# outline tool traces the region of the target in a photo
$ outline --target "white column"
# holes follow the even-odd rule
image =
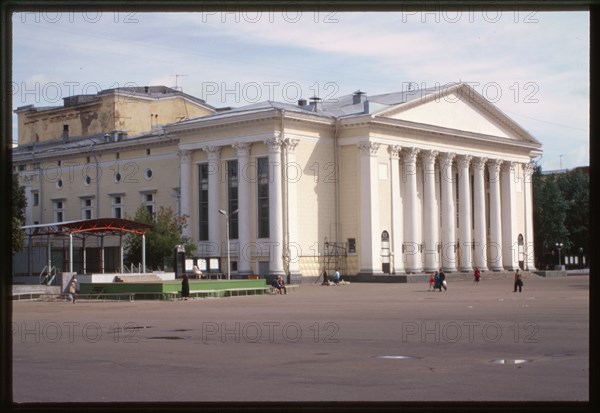
[[[406,201],[405,206],[406,211],[405,218],[406,238],[405,247],[406,271],[411,273],[422,272],[422,265],[420,247],[422,239],[419,230],[419,226],[417,210],[418,206],[417,191],[417,175],[416,164],[417,156],[420,150],[416,148],[409,148],[402,151],[404,166],[403,171],[404,175],[403,177],[406,191],[405,194]]]
[[[439,214],[435,196],[435,183],[436,179],[435,166],[435,160],[439,152],[435,150],[427,150],[422,153],[424,181],[423,215],[424,250],[424,271],[431,272],[437,270],[439,267],[438,242],[438,218]]]
[[[473,190],[474,202],[474,231],[475,247],[473,259],[473,265],[483,271],[487,271],[487,250],[485,200],[484,168],[487,158],[480,157],[473,160],[474,178],[474,186]]]
[[[252,273],[251,264],[250,241],[250,183],[248,177],[248,168],[251,143],[238,143],[231,146],[236,150],[238,165],[238,239],[239,243],[238,254],[238,275],[248,275]]]
[[[219,212],[220,207],[220,187],[221,183],[220,176],[220,155],[221,147],[217,146],[211,146],[202,148],[208,155],[208,237],[211,244],[216,247],[216,252],[220,257],[222,252],[221,232],[221,228],[225,223],[222,216]]]
[[[180,160],[180,187],[179,191],[180,197],[180,217],[187,216],[187,225],[182,230],[182,235],[192,238],[193,234],[191,222],[192,200],[192,196],[193,192],[191,186],[192,179],[191,178],[192,174],[191,151],[189,150],[184,150],[180,149],[178,153]]]
[[[297,183],[301,175],[301,171],[298,167],[296,160],[296,148],[300,139],[294,139],[286,138],[285,141],[287,153],[287,164],[285,167],[285,175],[287,186],[287,198],[288,220],[287,226],[288,232],[288,237],[287,241],[289,245],[286,246],[288,255],[290,259],[289,268],[290,275],[300,275],[299,263],[300,247],[298,237],[298,213],[297,206],[298,202],[297,195]]]
[[[73,234],[71,233],[69,233],[69,272],[73,273]]]
[[[120,273],[124,273],[124,249],[122,241],[122,235],[119,235],[119,263],[120,261],[119,270]],[[83,248],[84,258],[84,270],[83,274],[85,274],[85,243],[84,245],[84,250]]]
[[[397,274],[404,273],[404,266],[402,249],[403,241],[403,210],[401,196],[401,190],[399,152],[403,149],[398,145],[392,145],[387,147],[390,155],[391,183],[391,191],[392,203],[391,207],[392,221],[392,230],[391,239],[392,243],[391,250],[393,254],[393,264],[392,273]]]
[[[472,237],[471,202],[470,176],[469,165],[472,158],[470,155],[462,155],[457,158],[459,169],[459,209],[460,217],[459,221],[460,257],[460,270],[465,272],[472,271]]]
[[[373,142],[362,142],[358,144],[360,151],[360,240],[360,260],[359,265],[361,274],[368,274],[381,273],[380,256],[380,249],[377,241],[379,237],[379,207],[377,158],[377,154],[380,144]]]
[[[505,270],[514,271],[518,266],[518,247],[515,215],[516,211],[515,176],[514,172],[515,162],[504,162],[502,166],[502,175],[501,180],[502,194],[501,198],[502,202],[502,238],[503,242],[502,255],[502,262]]]
[[[500,177],[499,172],[502,161],[497,159],[488,161],[490,199],[490,232],[489,255],[489,262],[491,271],[499,271],[503,270],[502,261],[502,244],[501,221],[500,192]]]
[[[452,172],[452,164],[455,154],[453,153],[442,153],[440,157],[441,183],[442,232],[441,237],[442,244],[441,248],[442,260],[442,267],[445,272],[453,272],[457,270],[456,265],[456,239],[455,232],[456,224],[453,192],[454,176]]]
[[[533,211],[532,200],[532,177],[534,170],[534,164],[530,162],[525,164],[524,165],[524,184],[525,206],[525,227],[524,242],[525,264],[525,270],[530,271],[536,270],[535,266],[534,249]]]
[[[269,146],[269,224],[270,246],[269,275],[285,275],[283,263],[283,242],[282,187],[281,150],[283,142],[280,137],[276,137],[263,141]]]

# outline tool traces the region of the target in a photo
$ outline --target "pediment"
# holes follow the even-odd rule
[[[405,103],[404,102],[376,115],[382,117],[419,123],[445,128],[514,140],[535,143],[540,143],[520,126],[466,84],[460,84],[437,93],[415,98]]]

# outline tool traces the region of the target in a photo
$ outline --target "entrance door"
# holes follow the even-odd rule
[[[390,250],[389,233],[384,230],[381,235],[381,252],[382,268],[382,272],[388,274],[390,273]]]
[[[518,264],[520,269],[522,270],[526,269],[524,267],[524,261],[525,257],[524,250],[524,239],[522,234],[518,234]]]

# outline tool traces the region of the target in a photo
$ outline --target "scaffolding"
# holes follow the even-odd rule
[[[324,247],[324,262],[323,269],[330,278],[336,270],[339,271],[341,275],[346,274],[346,269],[347,247],[346,243],[329,242],[325,238]],[[316,282],[318,282],[323,274],[322,272]]]

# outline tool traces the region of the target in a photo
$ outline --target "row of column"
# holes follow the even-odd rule
[[[295,163],[295,149],[298,143],[298,139],[285,139],[277,136],[263,141],[268,147],[269,185],[269,237],[268,241],[269,275],[284,275],[284,240],[282,162],[282,151],[284,147],[288,163]],[[238,163],[238,254],[237,259],[239,275],[248,275],[253,273],[249,248],[253,243],[251,239],[252,218],[250,201],[252,180],[245,178],[250,162],[250,150],[253,143],[244,142],[231,145],[235,150]],[[200,149],[207,153],[208,161],[208,217],[209,223],[208,242],[214,245],[222,245],[221,232],[225,228],[224,217],[219,213],[220,209],[228,209],[220,205],[222,184],[220,180],[221,161],[220,154],[222,146],[207,146]],[[192,216],[192,202],[196,198],[192,195],[198,192],[192,187],[192,150],[180,149],[180,215]],[[287,180],[286,191],[288,214],[295,217],[296,203],[289,201],[295,199],[296,189],[294,181]],[[297,240],[297,226],[295,220],[287,220],[286,234],[288,238],[287,245]],[[289,263],[290,274],[299,273],[297,259]],[[183,229],[183,235],[193,238],[193,228],[189,225]],[[220,255],[225,255],[226,251],[219,251]],[[289,256],[289,250],[285,254]]]
[[[388,149],[391,163],[392,241],[394,253],[394,264],[393,269],[395,273],[433,271],[441,267],[446,271],[471,271],[476,267],[483,271],[515,270],[518,264],[516,246],[517,236],[514,162],[452,153],[440,153],[435,150],[422,150],[413,147],[403,148],[398,145],[389,145]],[[379,143],[363,142],[358,145],[361,153],[361,235],[360,272],[365,274],[381,272],[378,246],[380,232],[377,170]],[[526,248],[532,245],[533,228],[530,184],[525,184],[525,205],[526,227],[525,257],[527,267],[533,270],[533,255]],[[487,238],[485,206],[485,179],[484,170],[488,166],[490,199],[489,205],[490,221],[489,246]],[[422,210],[419,210],[417,182],[417,160],[419,156],[422,162],[423,178]],[[459,222],[457,226],[452,184],[456,183],[452,169],[454,163],[458,169]],[[439,160],[441,179],[440,197],[441,219],[436,200],[435,159]],[[531,173],[531,164],[525,164],[526,176]],[[474,177],[472,191],[470,187],[470,175],[471,169]],[[472,225],[471,196],[473,197],[473,230]]]

